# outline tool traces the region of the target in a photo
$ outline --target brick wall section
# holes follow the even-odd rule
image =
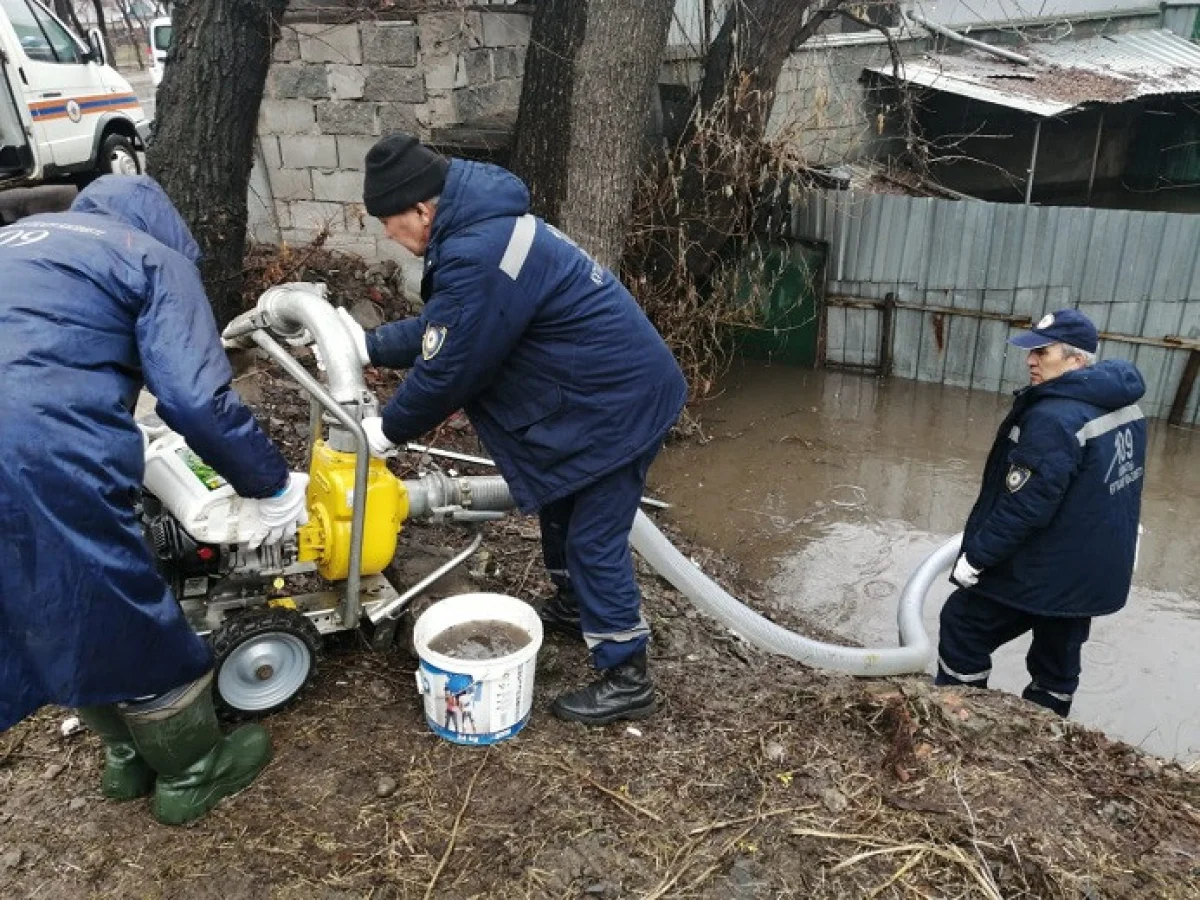
[[[394,259],[406,268],[410,289],[420,270],[411,255],[385,237],[378,222],[367,216],[361,204],[363,158],[377,138],[393,131],[409,131],[428,141],[435,130],[497,117],[515,119],[531,22],[527,13],[460,9],[449,12],[424,12],[407,21],[362,21],[345,24],[285,23],[282,37],[276,47],[259,117],[259,155],[251,185],[251,229],[257,239],[269,242],[308,243],[326,226],[330,233],[326,246],[358,254],[372,261]]]

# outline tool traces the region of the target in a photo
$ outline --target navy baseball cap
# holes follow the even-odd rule
[[[1062,343],[1090,353],[1095,353],[1098,345],[1098,336],[1096,328],[1089,318],[1077,309],[1069,308],[1043,316],[1029,331],[1023,332],[1009,339],[1009,343],[1018,347],[1029,350],[1045,347],[1055,343]]]

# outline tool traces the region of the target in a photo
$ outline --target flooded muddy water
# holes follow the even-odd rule
[[[809,620],[859,645],[890,646],[896,644],[895,603],[908,576],[921,560],[962,527],[976,495],[986,454],[1012,397],[895,379],[749,363],[737,366],[724,381],[724,393],[701,408],[708,442],[669,447],[656,462],[649,481],[656,494],[674,505],[664,515],[691,536],[728,554],[779,600],[797,605]],[[1084,671],[1071,718],[1163,756],[1200,760],[1200,478],[1200,433],[1151,420],[1142,521],[1145,531],[1129,603],[1121,613],[1096,620],[1084,652]],[[1019,693],[1028,679],[1023,665],[1029,637],[1000,649],[994,660],[992,687]],[[929,593],[925,614],[926,627],[936,636],[939,609],[952,588],[941,579]]]

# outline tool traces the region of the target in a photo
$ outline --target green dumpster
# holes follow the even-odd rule
[[[734,352],[744,357],[808,366],[814,365],[817,357],[819,310],[824,260],[824,248],[791,241],[763,240],[746,245],[737,264],[736,295],[745,305],[752,305],[753,326],[733,328]]]

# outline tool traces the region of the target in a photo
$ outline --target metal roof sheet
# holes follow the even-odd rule
[[[1048,118],[1081,106],[1119,103],[1143,97],[1172,94],[1200,94],[1200,47],[1168,31],[1155,30],[1095,37],[1082,40],[1031,44],[1019,50],[1033,61],[1027,67],[972,50],[962,54],[927,55],[917,60],[904,60],[900,77],[911,83]],[[873,73],[893,77],[891,65],[867,67]]]

